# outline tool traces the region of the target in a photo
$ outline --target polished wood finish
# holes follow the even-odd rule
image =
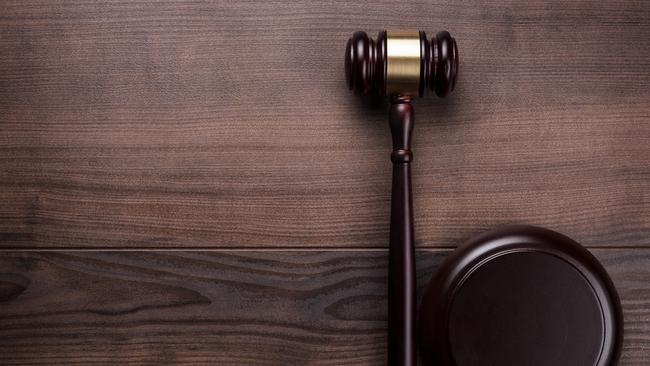
[[[423,365],[440,366],[457,366],[462,365],[485,366],[497,365],[560,366],[617,366],[624,337],[623,319],[619,295],[607,272],[594,256],[580,244],[559,233],[537,227],[518,225],[497,228],[469,240],[447,256],[426,286],[419,311],[419,342]]]
[[[387,63],[390,56],[387,50],[387,31],[380,31],[376,40],[370,38],[365,31],[356,31],[348,41],[345,50],[345,77],[349,89],[361,95],[376,94],[382,95],[395,94],[414,96],[397,88],[398,93],[391,93],[387,91],[388,78],[387,73]],[[420,78],[419,82],[417,96],[423,96],[425,90],[434,91],[440,97],[444,97],[454,90],[456,78],[458,73],[459,60],[456,40],[446,31],[438,32],[435,37],[428,40],[425,31],[420,31]]]
[[[422,31],[409,31],[398,36],[409,40],[413,47],[408,54],[417,55],[409,60],[413,72],[405,83],[403,77],[397,81],[391,80],[390,73],[391,68],[401,69],[391,63],[391,32],[381,31],[376,42],[367,36],[365,32],[358,31],[348,40],[345,51],[345,76],[349,88],[359,94],[381,93],[390,94],[389,122],[393,144],[391,159],[393,163],[389,252],[388,321],[388,364],[396,366],[415,366],[417,358],[416,343],[415,258],[411,178],[411,144],[414,116],[411,98],[417,94],[421,96],[427,83],[440,96],[444,96],[454,88],[458,67],[458,54],[455,40],[446,32],[440,32],[430,43]]]
[[[444,97],[454,89],[458,68],[458,53],[455,41],[447,31],[440,32],[429,42],[424,31],[403,31],[396,36],[416,48],[403,50],[399,58],[391,54],[391,39],[393,32],[381,31],[375,41],[359,30],[347,41],[344,64],[346,81],[349,88],[359,94],[387,94],[390,100],[389,122],[393,144],[392,154],[393,170],[391,202],[389,256],[388,364],[392,366],[415,366],[417,358],[416,346],[415,257],[411,178],[411,143],[414,118],[412,99],[417,95],[422,96],[427,85],[439,96]],[[404,51],[411,56],[408,63],[395,65],[391,63],[400,58]],[[395,79],[391,79],[391,68],[401,70],[402,75]],[[404,78],[404,67],[414,72]]]
[[[60,252],[4,252],[0,257],[0,360],[1,365],[34,364],[61,365],[98,363],[137,364],[302,365],[386,365],[386,283],[387,251],[203,251],[109,252],[66,251]],[[598,249],[593,251],[611,275],[623,301],[626,333],[620,366],[644,366],[650,355],[650,251],[637,249],[627,250]],[[417,262],[419,287],[425,284],[449,251],[418,251]]]

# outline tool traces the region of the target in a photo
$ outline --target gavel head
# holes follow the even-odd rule
[[[359,94],[367,94],[374,92],[391,96],[406,96],[410,97],[423,96],[426,89],[433,91],[440,97],[444,97],[454,89],[458,68],[458,56],[456,42],[447,31],[438,32],[432,40],[427,39],[425,32],[411,31],[395,31],[387,30],[379,33],[376,41],[369,37],[365,32],[359,31],[354,33],[347,43],[345,59],[346,80],[349,88]]]

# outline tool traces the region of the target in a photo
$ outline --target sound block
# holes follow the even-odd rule
[[[541,228],[526,226],[511,226],[486,233],[460,247],[445,260],[426,288],[420,309],[419,330],[420,347],[423,364],[441,366],[523,366],[608,366],[617,364],[622,342],[623,324],[620,301],[609,276],[594,256],[578,243],[558,233]]]

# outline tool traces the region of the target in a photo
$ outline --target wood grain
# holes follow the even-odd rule
[[[3,1],[0,24],[0,246],[5,248],[320,247],[363,248],[387,245],[390,178],[390,142],[385,108],[358,100],[344,88],[343,49],[353,30],[363,29],[373,34],[385,27],[409,27],[428,31],[449,30],[459,43],[461,62],[457,91],[447,100],[424,99],[416,102],[413,179],[416,238],[419,247],[454,247],[460,239],[502,223],[540,224],[562,232],[589,246],[650,247],[650,1],[496,2],[412,2],[266,1],[262,2],[144,1],[74,1]]]
[[[447,251],[481,230],[508,223],[538,224],[561,231],[593,249],[612,276],[623,300],[626,334],[621,365],[646,365],[650,356],[650,57],[650,1],[407,2],[279,1],[250,2],[206,1],[2,1],[0,6],[0,364],[66,364],[374,365],[385,363],[387,251],[388,233],[390,186],[390,139],[385,105],[353,96],[344,86],[343,47],[355,29],[374,34],[385,27],[449,30],[459,43],[461,62],[457,89],[448,100],[416,100],[413,179],[417,247],[432,248],[418,253],[418,285],[424,285]]]
[[[0,364],[170,364],[271,365],[385,365],[386,319],[386,251],[266,251],[226,251],[86,252],[2,252],[0,260]],[[625,321],[625,343],[620,366],[646,365],[650,354],[650,253],[646,250],[600,250],[594,251],[612,276],[622,299]],[[418,284],[426,283],[447,251],[420,251],[418,255]]]

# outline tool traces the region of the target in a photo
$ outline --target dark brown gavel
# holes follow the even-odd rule
[[[410,163],[413,158],[410,146],[414,117],[411,101],[414,96],[423,96],[426,90],[432,90],[440,97],[444,97],[454,89],[458,68],[458,54],[455,40],[446,31],[440,32],[429,41],[424,32],[412,31],[388,31],[379,32],[376,42],[364,32],[356,32],[347,43],[345,62],[346,79],[350,89],[360,94],[380,93],[390,98],[389,122],[393,144],[391,158],[393,165],[389,255],[389,269],[388,350],[389,366],[412,366],[416,364],[416,302],[414,238],[410,174]]]
[[[498,365],[616,366],[623,344],[623,321],[620,301],[614,285],[604,268],[588,250],[568,237],[547,229],[524,225],[505,226],[482,234],[468,241],[449,254],[434,273],[423,294],[416,337],[416,286],[410,168],[412,157],[410,143],[414,120],[411,99],[431,89],[441,98],[453,90],[458,71],[458,55],[455,40],[445,31],[429,41],[423,31],[382,31],[375,42],[362,32],[356,32],[348,42],[346,53],[346,76],[349,87],[360,94],[379,93],[390,97],[389,120],[393,143],[392,161],[393,167],[389,257],[388,310],[388,363],[392,366],[414,366],[416,362],[416,344],[419,344],[422,363],[427,366]]]

